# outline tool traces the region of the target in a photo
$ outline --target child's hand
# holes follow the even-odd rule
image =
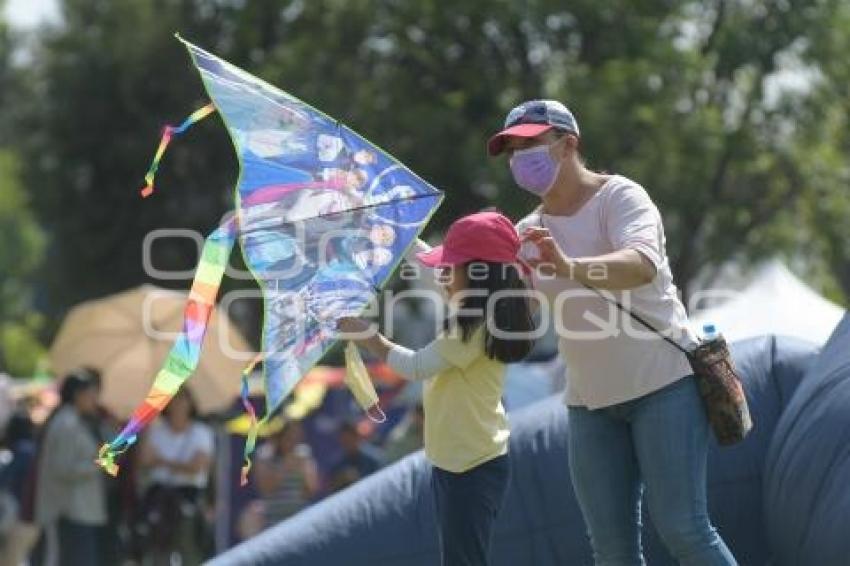
[[[534,269],[545,275],[555,275],[570,278],[572,274],[572,262],[566,255],[551,235],[548,229],[540,227],[533,227],[527,229],[522,235],[522,241],[532,242],[537,248],[539,255],[535,258],[529,258],[525,261]]]
[[[386,360],[389,351],[393,344],[377,331],[377,325],[361,318],[349,317],[342,317],[337,324],[337,328],[341,332],[340,339],[352,341],[365,348],[381,360]]]
[[[371,324],[367,321],[360,318],[350,317],[343,317],[338,321],[337,326],[339,331],[345,334],[358,335],[361,339],[371,328]]]

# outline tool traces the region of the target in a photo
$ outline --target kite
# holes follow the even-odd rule
[[[166,126],[141,193],[144,198],[154,193],[154,177],[170,140],[217,111],[229,132],[241,169],[234,193],[235,212],[206,238],[185,310],[183,327],[148,394],[119,435],[101,448],[96,462],[112,475],[118,474],[117,457],[134,444],[141,430],[161,412],[198,364],[207,323],[231,252],[237,240],[245,262],[262,291],[264,316],[261,353],[243,372],[242,401],[254,424],[246,442],[242,482],[246,481],[258,426],[273,416],[297,383],[337,340],[336,322],[342,316],[359,316],[382,288],[439,205],[444,195],[387,154],[336,120],[283,91],[177,36],[187,48],[211,101],[176,127]],[[245,377],[260,359],[263,363],[266,414],[259,422],[247,398],[248,386]],[[376,397],[362,392],[357,397],[361,403],[374,403]],[[358,367],[349,352],[349,366]]]

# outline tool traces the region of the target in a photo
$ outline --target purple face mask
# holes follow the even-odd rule
[[[550,156],[549,145],[541,145],[527,149],[514,151],[509,163],[515,182],[522,188],[540,197],[544,196],[553,187],[561,165]]]

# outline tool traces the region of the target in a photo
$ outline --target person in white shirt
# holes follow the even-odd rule
[[[508,115],[503,129],[487,142],[490,155],[506,154],[516,184],[539,197],[542,205],[516,225],[525,242],[522,256],[533,268],[533,286],[545,295],[559,337],[559,347],[568,367],[566,402],[568,406],[570,471],[597,565],[644,565],[640,537],[640,505],[644,490],[650,515],[667,549],[683,565],[736,565],[735,559],[708,519],[706,499],[706,458],[710,429],[688,361],[682,353],[615,307],[615,300],[682,345],[693,338],[671,274],[661,216],[644,188],[624,176],[600,174],[587,169],[579,153],[579,128],[574,116],[562,103],[549,100],[532,100],[515,107]]]
[[[179,554],[182,564],[200,564],[202,557],[201,543],[198,536],[204,526],[203,507],[203,496],[208,483],[214,448],[214,437],[211,428],[199,421],[193,400],[188,390],[184,388],[179,390],[164,411],[161,419],[153,423],[144,439],[140,456],[140,467],[148,472],[148,486],[144,498],[145,516],[153,544],[149,546],[150,561],[155,564],[169,564],[175,553]]]

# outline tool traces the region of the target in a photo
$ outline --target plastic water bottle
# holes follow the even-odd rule
[[[711,323],[704,324],[702,329],[703,333],[703,341],[710,342],[719,339],[721,336],[720,332],[716,328],[715,324]]]

